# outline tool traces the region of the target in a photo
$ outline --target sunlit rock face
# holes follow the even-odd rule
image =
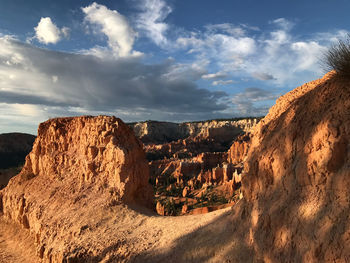
[[[251,136],[250,132],[240,136],[235,139],[230,147],[228,151],[228,163],[231,163],[235,164],[239,163],[244,162],[247,156],[251,141]]]
[[[247,237],[249,244],[253,247],[257,257],[270,262],[346,262],[350,260],[350,197],[350,83],[339,79],[332,72],[327,74],[321,79],[307,83],[279,98],[275,106],[270,109],[269,113],[257,126],[253,134],[252,142],[245,165],[245,174],[242,178],[242,184],[245,203],[242,215],[243,220],[250,222]]]
[[[258,122],[260,118],[249,118],[251,119],[231,120],[215,120],[192,122],[177,123],[149,121],[129,124],[129,125],[134,131],[136,136],[145,144],[163,144],[169,142],[191,138],[197,140],[214,140],[219,143],[226,142],[230,142],[242,133],[251,132]]]
[[[109,241],[101,241],[98,237],[105,229],[97,226],[101,225],[102,218],[110,213],[109,209],[118,204],[137,204],[152,207],[153,195],[152,187],[148,184],[149,170],[141,142],[135,137],[131,129],[118,118],[103,116],[93,117],[86,116],[82,117],[52,119],[39,125],[38,136],[31,152],[26,158],[26,162],[20,174],[11,179],[7,187],[0,192],[0,208],[5,217],[21,224],[24,228],[28,228],[35,238],[39,256],[49,262],[66,262],[79,259],[93,258],[106,248],[114,244]],[[95,229],[96,233],[88,242],[81,242],[84,238],[84,229]]]

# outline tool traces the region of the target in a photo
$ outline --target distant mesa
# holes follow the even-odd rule
[[[262,117],[243,117],[245,118],[222,119],[201,121],[177,123],[170,122],[150,121],[131,123],[127,124],[134,130],[136,136],[146,145],[151,144],[162,144],[169,143],[190,138],[200,137],[203,138],[212,139],[220,143],[226,143],[230,144],[235,137],[251,130],[254,126]]]
[[[0,169],[5,169],[18,166],[24,164],[24,160],[27,154],[31,151],[34,141],[36,137],[33,135],[21,133],[6,133],[4,134],[0,134]]]

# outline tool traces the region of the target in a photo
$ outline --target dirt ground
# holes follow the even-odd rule
[[[178,242],[199,230],[206,228],[215,222],[221,222],[227,218],[230,213],[231,207],[206,214],[171,217],[165,217],[159,216],[149,211],[138,208],[134,208],[120,207],[117,223],[114,221],[113,231],[118,230],[118,236],[123,239],[123,245],[118,248],[126,256],[121,262],[160,262],[166,259],[170,262],[178,262],[179,258],[173,258],[172,254],[178,250],[179,255],[185,255],[186,247],[179,247]],[[0,216],[0,262],[12,263],[23,262],[34,263],[41,261],[36,255],[34,241],[27,230],[18,225],[8,221]],[[102,262],[115,262],[108,260],[108,254]],[[215,245],[216,239],[213,243],[214,248],[221,242]],[[112,231],[110,228],[107,232]],[[204,251],[197,251],[201,253]]]

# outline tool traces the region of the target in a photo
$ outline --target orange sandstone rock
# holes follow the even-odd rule
[[[47,261],[54,262],[65,262],[71,260],[91,259],[106,247],[110,246],[112,241],[102,242],[98,240],[82,243],[79,239],[84,239],[81,235],[98,223],[102,215],[108,214],[108,209],[116,204],[125,203],[130,204],[134,203],[152,206],[153,192],[151,187],[148,183],[149,171],[142,145],[130,129],[119,118],[103,116],[93,117],[86,116],[82,117],[52,119],[39,125],[38,136],[31,152],[26,158],[26,162],[20,174],[11,179],[7,187],[0,192],[0,209],[5,217],[21,224],[24,228],[28,228],[35,239],[39,256]],[[103,231],[102,228],[95,231]]]
[[[251,146],[245,168],[246,175],[242,177],[243,196],[246,201],[242,213],[242,219],[251,223],[246,231],[250,231],[249,243],[254,249],[256,258],[264,258],[271,262],[348,262],[350,258],[350,165],[350,85],[348,81],[338,79],[332,72],[327,74],[321,79],[307,83],[290,92],[278,99],[276,105],[271,108],[268,115],[259,123],[254,132]]]

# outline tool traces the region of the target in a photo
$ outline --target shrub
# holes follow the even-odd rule
[[[339,77],[347,78],[350,79],[350,34],[348,34],[347,38],[344,40],[338,40],[338,43],[330,47],[326,53],[325,53],[323,61],[326,67],[325,69],[328,71],[331,70],[335,70]]]

